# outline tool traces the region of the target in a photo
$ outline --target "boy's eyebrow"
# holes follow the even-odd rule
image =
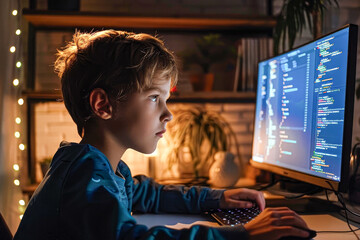
[[[160,88],[156,87],[152,87],[145,90],[147,92],[156,90],[160,92],[160,93],[164,95],[168,95],[168,92]]]

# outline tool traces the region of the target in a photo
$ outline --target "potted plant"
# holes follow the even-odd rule
[[[231,144],[235,144],[237,152],[238,160],[240,160],[240,156],[237,143],[236,137],[229,124],[218,114],[214,112],[209,112],[196,107],[195,109],[190,109],[174,111],[174,120],[170,122],[168,127],[169,133],[167,136],[169,144],[169,152],[167,157],[168,163],[168,170],[171,170],[176,164],[179,170],[186,168],[189,168],[186,163],[190,163],[190,169],[187,169],[193,179],[198,179],[203,177],[207,178],[208,172],[210,167],[214,161],[214,155],[218,152],[228,152]],[[182,177],[190,177],[183,174]]]
[[[284,0],[284,2],[280,12],[277,18],[277,22],[274,33],[274,53],[278,55],[280,48],[280,43],[282,43],[282,50],[285,51],[286,37],[288,41],[288,48],[292,49],[294,44],[297,33],[301,34],[303,29],[307,24],[311,31],[314,39],[321,35],[321,30],[323,15],[326,8],[326,4],[331,5],[334,3],[337,7],[339,6],[337,0],[301,0],[303,1],[295,0]]]
[[[183,65],[184,70],[186,70],[192,65],[198,65],[202,70],[202,74],[194,74],[190,76],[190,81],[192,84],[195,91],[211,91],[213,86],[214,78],[214,74],[210,72],[211,67],[215,64],[231,58],[235,59],[236,55],[235,48],[227,46],[221,39],[220,34],[209,34],[195,39],[196,47],[195,49],[188,49],[183,51],[179,53],[179,57],[181,58]]]

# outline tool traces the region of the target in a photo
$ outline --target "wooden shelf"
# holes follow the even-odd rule
[[[34,100],[49,100],[62,101],[62,97],[61,90],[46,90],[40,91],[24,90],[22,93],[23,96],[29,99]]]
[[[256,98],[256,94],[253,92],[239,92],[217,91],[213,91],[211,92],[192,92],[182,93],[176,96],[176,95],[171,96],[168,102],[171,103],[230,103],[255,102]]]
[[[170,103],[228,103],[251,102],[255,102],[256,94],[253,92],[238,92],[216,91],[211,92],[187,92],[176,95],[172,95],[168,101]],[[35,91],[25,90],[23,92],[23,96],[29,99],[34,100],[45,100],[62,101],[62,96],[60,90],[46,91]]]
[[[237,16],[211,17],[194,17],[196,16],[181,17],[173,16],[169,17],[161,16],[137,16],[112,14],[93,12],[72,12],[40,10],[31,10],[23,9],[23,15],[34,27],[87,27],[99,28],[109,27],[132,28],[155,29],[171,29],[204,30],[237,30],[247,28],[271,29],[275,26],[276,22],[275,18],[266,16],[248,17]]]

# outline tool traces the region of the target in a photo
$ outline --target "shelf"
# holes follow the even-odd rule
[[[62,97],[61,90],[44,90],[40,91],[24,90],[22,93],[22,95],[28,99],[35,100],[47,100],[62,101]]]
[[[210,92],[194,92],[182,93],[176,96],[171,96],[169,100],[167,101],[170,103],[236,103],[253,102],[255,103],[256,98],[256,94],[253,92],[240,92],[220,91],[214,91]]]
[[[170,29],[205,30],[237,30],[247,28],[258,29],[267,29],[271,30],[275,25],[276,21],[274,17],[263,16],[255,17],[232,16],[220,17],[198,17],[192,16],[184,17],[170,16],[172,17],[144,16],[137,16],[89,12],[73,12],[38,10],[31,10],[23,9],[23,15],[26,20],[30,22],[33,26],[38,27],[90,27],[94,28],[98,27],[102,28],[107,27],[132,28],[155,29]]]
[[[191,92],[183,93],[176,95],[172,95],[168,101],[170,103],[232,103],[251,102],[255,102],[256,93],[252,92],[236,92],[216,91],[211,92]],[[60,90],[46,91],[35,91],[25,90],[23,92],[23,96],[29,99],[34,100],[45,100],[62,101],[62,96]]]

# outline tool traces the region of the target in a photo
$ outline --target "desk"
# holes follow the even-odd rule
[[[139,224],[143,224],[149,227],[164,225],[170,228],[179,229],[184,228],[188,228],[195,224],[205,225],[215,227],[219,227],[218,223],[210,217],[205,215],[167,214],[136,214],[133,215]],[[318,231],[345,231],[349,230],[349,229],[345,221],[343,221],[336,216],[328,214],[321,214],[317,215],[301,215],[311,229]],[[315,239],[318,240],[352,240],[356,239],[353,233],[349,232],[350,233],[318,233]],[[359,232],[356,233],[360,236]],[[352,227],[356,228],[355,226]]]
[[[217,227],[221,226],[210,216],[204,215],[178,214],[135,214],[134,217],[139,224],[143,224],[149,227],[158,226],[160,225],[175,229],[188,228],[194,225],[205,225],[213,227]],[[349,227],[343,217],[339,214],[335,212],[331,213],[325,213],[320,211],[318,214],[300,214],[311,229],[318,231],[349,231]],[[296,199],[288,202],[278,201],[284,199],[284,196],[276,195],[281,191],[276,186],[271,189],[275,190],[275,194],[265,191],[264,194],[267,202],[267,206],[277,207],[286,205],[294,210],[298,207],[302,208],[303,200],[307,200],[306,196],[301,199]],[[318,233],[314,240],[356,240],[356,238],[352,232],[348,232],[346,233]],[[236,187],[244,187],[251,186],[252,182],[246,181],[239,181],[240,185]],[[353,211],[360,212],[360,206],[353,207],[349,203],[348,207]],[[329,198],[332,202],[338,200],[334,194],[329,194]],[[322,192],[315,197],[321,199],[326,199]],[[360,224],[352,224],[353,229],[360,227]],[[358,236],[360,236],[360,231],[357,231]],[[356,218],[357,221],[360,221],[360,218]],[[284,195],[284,192],[280,193]]]

